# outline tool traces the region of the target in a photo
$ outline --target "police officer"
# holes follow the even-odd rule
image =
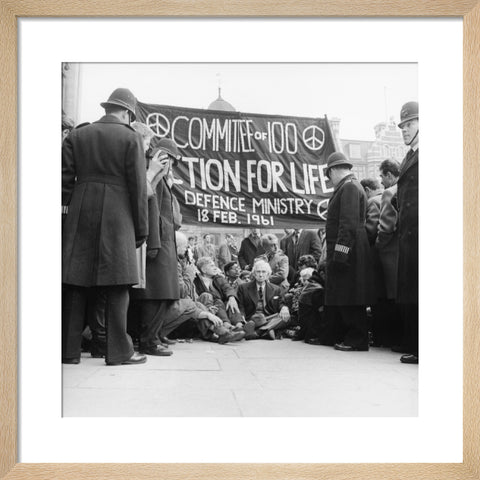
[[[129,125],[135,118],[136,99],[128,89],[118,88],[112,93],[107,101],[101,104],[107,114],[93,124],[83,124],[72,131],[65,139],[62,148],[62,209],[66,216],[63,232],[63,263],[62,280],[65,286],[62,310],[62,362],[72,364],[80,363],[81,337],[84,326],[87,297],[99,295],[105,303],[106,352],[105,356],[107,365],[116,365],[144,363],[147,357],[134,353],[132,342],[126,331],[129,286],[138,283],[136,248],[144,242],[148,231],[146,180],[145,173],[146,167],[143,149],[140,137]]]
[[[397,301],[400,305],[404,328],[404,341],[406,354],[400,358],[401,363],[418,364],[418,165],[419,127],[418,102],[409,102],[402,106],[400,114],[400,122],[397,126],[401,129],[404,142],[410,148],[401,165],[397,185],[398,230],[399,244],[397,294]]]
[[[370,256],[370,248],[365,227],[367,199],[364,190],[351,171],[352,165],[342,153],[334,152],[328,157],[326,173],[335,188],[328,206],[326,225],[326,243],[327,247],[325,304],[328,310],[329,320],[335,333],[335,349],[342,351],[367,351],[369,347],[366,308],[372,301],[372,278]]]

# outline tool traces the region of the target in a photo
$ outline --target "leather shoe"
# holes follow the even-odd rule
[[[228,332],[220,336],[219,335],[218,342],[220,344],[224,344],[230,342],[234,342],[242,340],[245,336],[245,332],[244,331],[240,331],[238,332]]]
[[[244,330],[247,336],[252,335],[254,332],[255,334],[255,325],[254,321],[250,320],[246,322],[244,326]]]
[[[168,338],[165,336],[161,337],[160,336],[160,340],[163,344],[168,345],[173,345],[177,343],[175,340],[172,340]]]
[[[144,364],[147,360],[147,359],[145,355],[141,355],[138,353],[134,352],[134,354],[128,359],[124,361],[120,362],[105,362],[108,366],[127,365]]]
[[[309,339],[305,339],[305,343],[312,345],[323,345],[322,340],[319,338],[307,338]]]
[[[172,351],[165,348],[159,345],[155,346],[153,346],[145,348],[140,349],[140,353],[148,355],[159,356],[170,356],[174,353]]]
[[[408,364],[418,364],[418,356],[411,354],[405,354],[407,355],[402,355],[402,357],[400,359],[401,363]]]
[[[345,345],[342,341],[342,343],[334,345],[334,349],[337,350],[346,352],[359,351],[368,351],[368,346],[363,348],[355,347],[347,345]]]
[[[275,340],[275,331],[273,330],[266,330],[261,336],[261,338],[269,340]]]
[[[76,365],[80,363],[80,358],[62,358],[62,364],[72,364]]]

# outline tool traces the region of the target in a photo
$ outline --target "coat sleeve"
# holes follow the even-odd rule
[[[237,292],[237,301],[241,316],[242,315],[245,319],[246,317],[245,309],[246,293],[247,283],[239,285]]]
[[[70,203],[75,183],[76,172],[73,152],[73,148],[71,140],[71,133],[64,141],[62,147],[62,206],[68,206]]]
[[[216,287],[221,293],[222,297],[222,301],[226,302],[231,296],[236,297],[236,293],[235,290],[229,283],[225,278],[219,275],[214,278],[214,281],[216,285]]]
[[[339,220],[337,237],[334,249],[333,261],[342,264],[348,264],[349,254],[354,245],[358,220],[360,204],[360,199],[361,191],[351,182],[346,182],[342,189],[340,201]]]
[[[243,271],[248,264],[248,263],[245,257],[245,249],[246,239],[242,240],[240,248],[238,255],[238,261],[240,266]]]
[[[367,203],[366,223],[365,227],[366,229],[369,242],[372,246],[374,244],[376,239],[380,214],[380,204],[372,199],[372,201]]]
[[[148,212],[147,197],[146,174],[146,162],[142,146],[140,142],[140,137],[136,135],[129,136],[125,163],[127,187],[129,192],[135,231],[136,239],[148,236]]]
[[[147,248],[148,250],[161,248],[161,243],[159,227],[159,213],[156,195],[148,199],[148,216],[149,232],[147,240]]]
[[[231,261],[231,256],[230,251],[227,244],[225,243],[224,243],[219,246],[218,253],[218,264],[221,269],[225,265]]]
[[[275,267],[275,271],[272,274],[269,280],[272,284],[276,285],[280,285],[283,281],[287,279],[289,271],[289,261],[287,255],[281,255],[279,258],[277,263]]]
[[[310,234],[310,248],[311,256],[312,254],[317,262],[318,262],[322,254],[322,247],[320,239],[316,231],[309,232]]]
[[[392,204],[392,199],[395,192],[387,188],[382,195],[378,227],[378,233],[376,241],[376,247],[381,250],[387,246],[391,240],[397,228],[397,223],[398,213]]]

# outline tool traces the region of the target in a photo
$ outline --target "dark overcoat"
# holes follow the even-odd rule
[[[370,305],[373,300],[373,280],[370,248],[365,227],[367,198],[363,188],[354,176],[350,174],[340,181],[335,188],[328,206],[326,225],[326,235],[327,257],[325,304],[338,306],[357,305]]]
[[[397,204],[399,213],[398,220],[399,254],[398,263],[397,302],[405,304],[413,304],[418,303],[418,160],[419,154],[418,149],[414,152],[408,154],[401,165],[399,178],[397,184]]]
[[[178,266],[175,236],[175,218],[173,206],[173,195],[165,177],[158,184],[153,199],[156,199],[156,208],[151,208],[150,224],[157,224],[151,227],[152,233],[147,240],[147,249],[161,248],[155,258],[150,258],[147,254],[146,265],[146,289],[136,289],[132,294],[136,300],[175,300],[180,298],[180,290],[178,276]],[[156,232],[158,230],[159,239]]]
[[[237,292],[238,305],[240,312],[245,318],[247,322],[256,311],[257,305],[259,299],[256,280],[252,280],[252,281],[239,285]],[[284,305],[284,299],[280,287],[269,282],[266,282],[264,288],[264,305],[265,315],[277,314]]]
[[[73,130],[63,143],[62,150],[62,205],[69,206],[63,229],[62,258],[63,267],[62,278],[63,283],[84,287],[137,284],[138,278],[135,240],[148,235],[147,211],[146,170],[144,154],[140,138],[132,128],[113,116],[107,115],[96,122],[79,127]]]

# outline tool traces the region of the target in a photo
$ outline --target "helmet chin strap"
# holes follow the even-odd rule
[[[406,143],[407,146],[410,146],[414,141],[417,137],[419,132],[419,129],[417,129],[417,131],[415,135],[409,143]]]

